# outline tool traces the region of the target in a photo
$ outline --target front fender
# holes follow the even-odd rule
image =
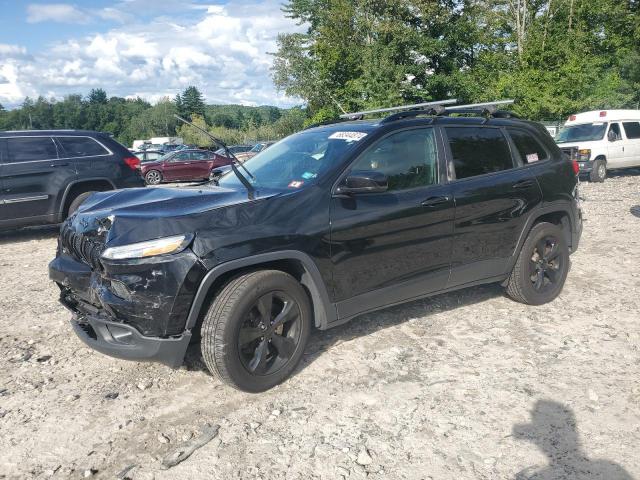
[[[211,269],[204,277],[193,300],[186,324],[186,329],[189,330],[196,326],[202,308],[213,284],[223,274],[276,261],[291,260],[298,262],[302,265],[303,271],[300,281],[310,291],[316,328],[325,329],[337,320],[337,311],[335,306],[330,300],[326,286],[316,265],[308,255],[300,251],[294,250],[283,250],[285,251],[271,252],[229,261],[218,265]]]

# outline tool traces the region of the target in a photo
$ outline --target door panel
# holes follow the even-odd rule
[[[538,206],[542,196],[535,173],[546,161],[541,161],[525,167],[514,168],[514,153],[502,129],[490,127],[446,127],[452,173],[456,179],[451,182],[452,192],[456,205],[451,272],[449,283],[450,287],[490,278],[503,274],[509,269],[509,263],[527,219],[529,211]],[[541,151],[535,158],[544,158]]]
[[[640,121],[631,121],[627,122],[623,122],[623,127],[626,137],[626,151],[627,155],[625,159],[625,166],[640,166]]]
[[[187,175],[185,171],[191,164],[190,156],[189,152],[179,152],[165,162],[163,168],[163,176],[165,180],[183,180]]]
[[[386,174],[389,182],[389,190],[383,193],[363,194],[332,198],[330,207],[331,229],[331,259],[333,264],[334,294],[340,317],[345,318],[365,310],[423,295],[445,287],[449,274],[454,212],[454,206],[449,186],[437,185],[437,150],[433,128],[422,128],[395,133],[381,140],[361,155],[353,164],[351,170],[375,170]]]
[[[621,125],[616,122],[612,122],[609,127],[605,140],[607,143],[607,167],[614,168],[624,166],[625,162],[625,142],[623,139],[621,131]],[[608,140],[608,135],[610,131],[614,131],[619,139],[612,142]]]
[[[529,212],[538,205],[542,197],[537,181],[533,174],[534,166],[454,182],[452,186],[456,206],[450,287],[500,275],[508,270],[510,258],[515,250]]]
[[[0,168],[0,173],[3,183],[4,206],[2,212],[6,219],[16,219],[32,217],[52,216],[56,215],[56,198],[69,182],[73,181],[76,176],[75,166],[72,160],[66,159],[59,159],[56,146],[51,137],[10,137],[5,139],[6,153],[5,161]]]
[[[191,155],[192,162],[188,171],[189,179],[198,180],[209,177],[209,164],[208,160],[209,156],[206,152],[192,152]]]

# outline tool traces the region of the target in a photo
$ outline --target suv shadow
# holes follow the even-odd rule
[[[398,325],[412,319],[427,317],[435,313],[449,312],[461,307],[472,305],[504,295],[504,288],[497,284],[488,284],[417,300],[358,316],[345,324],[325,331],[313,329],[302,360],[291,376],[297,375],[333,346],[360,337],[365,337],[378,331]],[[194,343],[189,346],[184,364],[188,370],[208,372],[201,355],[199,343]]]

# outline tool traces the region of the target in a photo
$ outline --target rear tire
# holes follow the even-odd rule
[[[68,217],[72,215],[80,206],[91,194],[96,193],[93,191],[88,191],[90,192],[85,192],[78,195],[71,203],[68,209],[67,216]]]
[[[601,159],[595,160],[589,177],[591,182],[595,182],[599,183],[604,182],[607,175],[607,169],[605,160]]]
[[[163,178],[161,172],[160,172],[156,170],[149,170],[145,175],[145,182],[149,185],[157,185],[161,183]]]
[[[544,222],[535,225],[531,230],[521,250],[515,265],[509,278],[506,290],[508,295],[513,299],[524,304],[539,305],[550,302],[556,298],[562,290],[568,273],[570,263],[568,247],[562,230],[554,224]]]
[[[203,321],[201,346],[203,358],[208,369],[226,383],[237,389],[253,393],[268,390],[286,379],[301,360],[311,330],[312,314],[309,297],[302,286],[289,274],[274,270],[261,270],[242,275],[232,280],[217,294]]]

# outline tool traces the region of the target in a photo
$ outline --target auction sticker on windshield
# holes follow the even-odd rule
[[[365,137],[367,134],[363,132],[345,131],[339,131],[335,132],[329,136],[329,139],[338,139],[348,141],[346,142],[358,141]]]

